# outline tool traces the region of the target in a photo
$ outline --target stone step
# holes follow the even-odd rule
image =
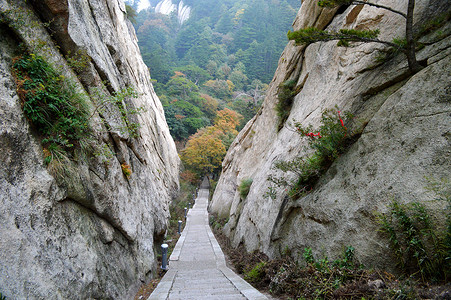
[[[169,270],[165,275],[149,298],[153,300],[162,299],[181,299],[185,300],[192,299],[200,300],[204,299],[215,300],[213,299],[224,300],[232,299],[235,300],[243,299],[262,300],[267,298],[226,267],[224,255],[209,227],[207,210],[208,202],[208,190],[200,189],[199,195],[193,208],[188,213],[185,229],[175,248],[177,249],[177,255],[173,255],[169,264]]]

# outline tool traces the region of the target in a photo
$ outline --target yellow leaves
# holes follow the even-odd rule
[[[242,17],[243,17],[245,10],[243,7],[242,9],[240,9],[236,12],[234,17],[233,20],[234,24],[238,24]]]
[[[213,135],[207,134],[203,134],[201,135],[195,135],[188,140],[187,147],[182,151],[181,158],[184,163],[185,163],[186,167],[201,174],[210,173],[214,170],[220,167],[223,158],[226,152],[226,150],[221,140]]]
[[[175,74],[171,77],[173,79],[179,77],[185,77],[187,76],[183,73],[179,71],[174,71]]]
[[[209,80],[203,84],[208,87],[213,87],[215,84],[215,80]]]
[[[125,163],[123,163],[122,165],[121,163],[121,168],[123,173],[127,178],[127,179],[131,177],[132,171],[130,165],[129,165]]]
[[[222,110],[217,112],[217,115],[215,119],[215,125],[217,125],[221,128],[225,126],[231,129],[231,130],[236,128],[240,123],[243,118],[240,114],[235,111],[226,108]]]
[[[228,80],[226,81],[230,92],[234,91],[235,87],[234,83],[230,80]]]
[[[210,173],[220,168],[223,159],[226,153],[226,147],[230,144],[232,139],[238,134],[236,128],[239,124],[242,116],[235,112],[227,108],[223,110],[218,111],[214,126],[205,127],[189,138],[186,148],[181,152],[181,158],[186,167],[200,175],[204,175]]]

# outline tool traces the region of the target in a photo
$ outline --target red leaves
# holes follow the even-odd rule
[[[312,138],[314,138],[316,136],[320,138],[322,137],[320,133],[319,132],[315,134],[316,133],[311,132],[309,133],[307,133],[306,136],[308,136]]]
[[[310,137],[313,138],[315,137],[322,138],[321,134],[319,133],[321,132],[316,133],[310,132],[311,133],[306,133],[305,135]],[[340,122],[342,127],[344,127],[345,130],[347,130],[347,129],[344,124],[344,122],[341,117],[340,112],[341,114],[341,111],[337,111]]]
[[[337,111],[338,115],[339,118],[342,126],[346,129],[347,129],[344,125],[344,123],[340,115],[340,112],[342,111]]]

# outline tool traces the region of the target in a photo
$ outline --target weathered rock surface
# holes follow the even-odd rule
[[[0,292],[9,299],[129,299],[140,283],[150,279],[155,268],[154,244],[161,241],[166,229],[171,197],[177,192],[179,159],[165,120],[162,105],[153,90],[148,69],[142,61],[133,27],[127,20],[125,6],[122,0],[15,1],[0,0],[1,19],[0,28],[0,174]],[[32,51],[45,57],[77,84],[81,92],[90,94],[92,101],[103,81],[107,95],[130,86],[139,93],[139,97],[124,99],[124,105],[130,109],[141,107],[146,111],[129,118],[140,126],[137,138],[119,129],[125,125],[118,108],[109,104],[101,114],[94,113],[91,124],[96,130],[93,139],[105,149],[110,149],[113,155],[96,155],[67,166],[73,170],[64,180],[65,185],[51,175],[43,161],[43,151],[39,137],[23,114],[11,70],[13,57],[20,55],[19,43]],[[82,49],[91,60],[77,75],[69,68],[64,56]],[[124,163],[130,165],[132,172],[130,178],[125,177],[120,166]],[[41,24],[53,20],[47,28]]]
[[[179,4],[178,5],[173,3],[172,0],[163,0],[159,2],[158,2],[155,8],[155,12],[167,15],[169,15],[172,13],[176,13],[178,21],[182,24],[190,18],[191,12],[191,7],[187,5],[184,4],[183,0],[179,2]]]
[[[438,31],[422,37],[425,47],[417,52],[419,61],[427,62],[427,67],[413,76],[409,75],[405,56],[399,55],[385,62],[378,62],[377,57],[386,48],[378,44],[358,44],[351,48],[336,47],[337,42],[316,43],[307,47],[288,44],[279,61],[279,65],[261,111],[242,130],[230,148],[223,163],[223,170],[210,206],[211,211],[229,219],[224,230],[234,244],[244,243],[249,251],[258,249],[273,257],[278,256],[287,247],[298,257],[302,257],[304,247],[310,247],[319,255],[326,255],[330,258],[340,255],[344,247],[350,245],[355,247],[358,260],[366,265],[385,267],[393,266],[387,251],[389,242],[378,232],[374,212],[386,212],[393,198],[403,203],[419,201],[435,211],[439,219],[444,204],[432,201],[436,196],[426,189],[428,176],[437,179],[451,177],[450,143],[451,113],[451,27],[448,22]],[[278,121],[275,109],[279,84],[289,79],[295,79],[300,93],[295,97],[289,118],[318,129],[322,111],[338,106],[341,110],[350,111],[365,126],[359,139],[342,155],[333,164],[308,195],[296,201],[290,200],[280,187],[275,200],[264,196],[270,185],[267,176],[276,173],[271,168],[276,160],[289,160],[304,153],[305,140],[292,130],[288,124],[278,132],[277,127]],[[377,8],[349,6],[343,11],[318,8],[316,0],[306,0],[303,4],[293,26],[295,30],[307,26],[336,30],[341,27],[354,28],[380,29],[382,39],[389,40],[396,36],[403,36],[403,19],[399,16]],[[419,1],[415,5],[415,30],[442,12],[450,11],[446,1]],[[244,178],[254,179],[246,199],[241,199],[237,187]],[[402,11],[406,10],[407,1],[376,1]]]

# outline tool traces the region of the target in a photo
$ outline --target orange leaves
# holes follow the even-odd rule
[[[185,77],[187,76],[183,73],[178,71],[174,71],[175,75],[174,74],[171,78],[173,79],[179,77]]]
[[[221,128],[230,128],[230,130],[235,130],[235,129],[240,123],[243,118],[241,115],[234,111],[227,108],[217,112],[217,115],[215,119],[215,126],[217,126]]]
[[[207,174],[209,174],[220,168],[223,159],[226,153],[226,149],[237,134],[236,128],[243,117],[236,112],[226,108],[225,110],[218,111],[214,126],[205,127],[189,138],[186,148],[181,152],[181,158],[187,168],[201,176]]]
[[[130,165],[129,165],[125,163],[123,163],[122,165],[121,163],[121,168],[123,173],[127,178],[128,180],[132,174],[132,171]]]
[[[233,82],[230,80],[228,80],[226,81],[230,92],[231,92],[235,90],[235,86]]]
[[[198,183],[198,179],[195,173],[189,170],[186,170],[181,173],[180,172],[180,176],[181,180],[191,183],[193,185],[197,185]]]

